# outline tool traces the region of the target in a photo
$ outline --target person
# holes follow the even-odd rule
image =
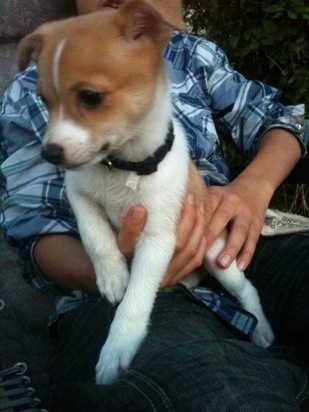
[[[268,410],[295,411],[309,404],[308,363],[309,289],[309,234],[305,233],[264,238],[260,236],[266,210],[275,191],[306,150],[308,135],[304,127],[304,105],[284,106],[280,101],[281,92],[261,82],[248,80],[232,68],[222,50],[210,41],[182,32],[175,32],[165,51],[165,58],[175,115],[183,124],[191,149],[191,154],[211,192],[213,215],[205,233],[203,215],[190,194],[185,200],[179,222],[177,246],[154,307],[148,334],[132,364],[113,385],[103,386],[94,384],[94,369],[116,308],[98,297],[94,271],[79,237],[75,219],[66,199],[62,170],[43,161],[40,155],[40,145],[48,118],[47,108],[36,91],[38,75],[35,65],[16,75],[4,95],[1,110],[2,137],[1,149],[5,156],[1,169],[5,182],[2,198],[1,224],[8,242],[18,247],[23,277],[35,287],[41,289],[54,288],[59,294],[50,324],[58,328],[58,354],[53,375],[53,411],[189,411]],[[219,266],[228,267],[233,259],[258,289],[262,303],[276,335],[275,345],[266,350],[251,344],[241,323],[255,321],[231,300],[212,278],[206,276],[202,288],[207,295],[206,304],[178,282],[201,265],[205,252],[226,225],[230,228],[227,243],[218,257]],[[147,219],[147,211],[140,204],[130,210],[118,235],[118,246],[129,262],[133,254],[135,242]],[[229,136],[240,150],[252,159],[245,170],[232,181],[222,149],[221,135]],[[79,14],[88,13],[99,9],[115,13],[123,1],[75,0]],[[176,13],[181,13],[180,1],[165,0],[164,4]],[[161,0],[147,0],[160,8]]]

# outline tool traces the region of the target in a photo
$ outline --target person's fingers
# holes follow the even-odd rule
[[[258,217],[258,214],[254,213],[250,208],[243,207],[242,211],[235,215],[229,226],[226,243],[223,249],[219,254],[217,260],[218,264],[222,267],[225,268],[229,267],[233,260],[237,258],[237,264],[240,270],[244,270],[248,265],[254,253],[256,246],[263,224],[263,220]]]
[[[217,262],[221,267],[225,268],[229,267],[232,262],[238,255],[240,251],[244,246],[247,240],[250,224],[249,220],[243,219],[239,216],[236,216],[229,228],[227,239],[225,245],[223,249],[219,254],[217,258]]]
[[[192,258],[188,260],[183,258],[183,256],[179,256],[175,257],[175,260],[171,262],[171,265],[167,274],[161,283],[161,287],[173,286],[174,285],[182,280],[187,276],[191,274],[195,269],[199,268],[202,264],[205,256],[206,244],[206,239],[203,235],[196,252]]]
[[[126,258],[131,258],[133,254],[136,242],[140,234],[143,229],[147,219],[147,212],[145,208],[141,206],[136,206],[131,208],[126,216],[122,227],[119,232],[117,240],[119,249]]]
[[[211,202],[213,212],[210,220],[206,228],[205,232],[208,248],[212,245],[215,240],[222,232],[228,225],[234,212],[233,204],[228,203],[223,200],[222,192],[214,186],[209,189]]]
[[[260,234],[260,230],[256,230],[251,228],[248,234],[245,242],[242,249],[238,255],[237,258],[237,265],[240,270],[243,271],[247,268],[254,254],[256,247]]]

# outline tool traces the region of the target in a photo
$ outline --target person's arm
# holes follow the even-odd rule
[[[35,245],[33,255],[36,264],[48,281],[67,291],[80,290],[91,293],[98,294],[94,269],[81,241],[77,238],[71,236],[67,234],[49,234],[39,238]],[[131,257],[134,250],[136,240],[146,221],[147,214],[144,208],[136,207],[129,211],[119,235],[119,245],[122,252],[126,257]]]
[[[248,80],[231,66],[225,54],[221,49],[209,42],[199,42],[195,51],[192,55],[192,68],[196,71],[200,88],[208,99],[209,108],[218,131],[233,140],[237,148],[251,160],[249,166],[231,183],[224,186],[217,186],[210,187],[212,198],[214,214],[210,222],[206,235],[208,248],[226,226],[229,231],[227,244],[218,258],[218,263],[223,267],[228,267],[233,259],[237,257],[238,264],[241,269],[245,269],[251,260],[264,220],[266,210],[275,191],[292,169],[301,155],[306,153],[303,130],[304,116],[304,105],[285,106],[280,102],[281,92],[275,88],[256,80]],[[201,70],[206,65],[207,70]],[[204,72],[204,76],[199,75]]]
[[[33,254],[36,264],[47,280],[61,288],[69,291],[77,289],[96,294],[98,293],[95,275],[91,262],[80,240],[74,237],[64,234],[50,234],[42,236],[36,243]],[[189,195],[184,204],[178,230],[178,241],[175,253],[161,287],[165,287],[174,284],[201,265],[204,255],[205,245],[203,211],[195,206],[193,197]],[[137,206],[130,209],[118,236],[118,246],[125,257],[129,258],[133,256],[136,241],[145,224],[147,217],[147,212],[142,206]]]
[[[247,79],[230,65],[228,58],[221,49],[212,44],[212,52],[208,54],[209,66],[205,76],[199,76],[199,84],[205,96],[209,96],[209,105],[215,125],[220,135],[222,134],[233,141],[237,148],[250,160],[254,159],[261,147],[261,142],[269,131],[273,129],[282,129],[291,132],[300,145],[303,156],[306,152],[306,145],[304,141],[305,136],[303,132],[304,127],[305,105],[301,104],[286,106],[281,102],[282,92],[276,88],[257,80]],[[204,51],[199,51],[194,56],[201,66],[205,62],[199,60]],[[282,134],[278,133],[277,147],[285,145],[281,140]],[[273,153],[273,160],[277,155],[277,149]]]
[[[98,294],[98,290],[96,286],[95,274],[89,258],[80,240],[67,234],[50,234],[42,236],[38,239],[35,245],[33,255],[36,264],[41,272],[48,281],[62,289],[67,291],[78,290],[82,290],[89,293]]]

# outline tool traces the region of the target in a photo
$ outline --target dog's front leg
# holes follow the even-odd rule
[[[129,273],[126,262],[117,245],[116,235],[111,228],[106,216],[105,212],[102,206],[95,202],[85,195],[69,191],[68,196],[74,212],[76,216],[82,241],[93,265],[96,274],[97,286],[102,296],[104,296],[113,304],[121,301],[126,289],[129,277]]]
[[[117,310],[111,326],[108,338],[101,351],[99,360],[96,369],[96,382],[99,384],[110,384],[116,379],[121,371],[127,369],[140,346],[147,333],[147,327],[157,291],[163,278],[174,250],[175,244],[175,239],[173,235],[169,234],[165,236],[147,237],[142,234],[137,244],[132,265],[130,281],[125,295]]]

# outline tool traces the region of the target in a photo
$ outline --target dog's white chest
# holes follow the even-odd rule
[[[142,197],[143,178],[141,178],[135,174],[118,171],[105,171],[103,179],[103,184],[102,186],[99,178],[96,186],[96,190],[93,197],[103,206],[110,220],[118,230],[122,224],[124,218],[130,208],[134,205],[147,203],[147,194],[144,190]]]
[[[147,194],[148,190],[145,190],[145,181],[146,177],[142,176],[138,176],[134,173],[130,173],[114,169],[109,171],[105,166],[98,165],[76,172],[67,172],[66,176],[68,192],[71,202],[74,202],[74,193],[77,193],[89,200],[89,204],[94,203],[100,205],[112,223],[118,230],[121,226],[124,218],[130,208],[135,205],[147,205]]]

